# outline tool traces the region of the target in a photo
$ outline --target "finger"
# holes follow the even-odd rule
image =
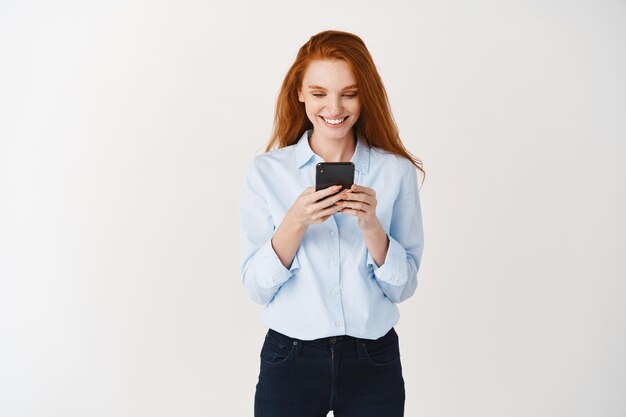
[[[368,195],[373,196],[375,195],[375,191],[371,188],[355,184],[353,184],[351,188],[350,187],[351,192],[360,193],[364,193]]]
[[[342,201],[344,202],[339,202],[336,204],[343,208],[355,209],[361,211],[365,212],[369,209],[370,205],[366,203],[351,201]]]
[[[363,193],[359,193],[351,192],[347,191],[347,197],[342,200],[347,201],[360,201],[368,203],[371,201],[372,197],[367,194]]]
[[[315,192],[315,191],[314,187],[307,187],[302,193],[302,195],[305,195],[310,194]]]
[[[341,208],[338,206],[334,205],[330,207],[320,211],[318,213],[314,218],[316,219],[323,218],[327,218],[331,216],[333,214],[339,211]]]
[[[315,203],[314,208],[314,210],[320,210],[323,208],[329,207],[339,201],[339,200],[346,199],[348,195],[347,191],[343,190],[345,191],[340,192],[335,195],[328,197],[325,198]]]
[[[316,192],[322,198],[333,194],[341,190],[342,186],[340,185],[333,185],[335,186],[330,186],[324,189],[322,189]]]
[[[331,186],[314,192],[311,198],[315,199],[312,201],[319,201],[328,196],[335,193],[341,189],[341,185],[337,185],[335,186]]]
[[[347,208],[340,210],[340,213],[349,214],[349,215],[353,215],[356,217],[361,218],[366,214],[364,211]]]

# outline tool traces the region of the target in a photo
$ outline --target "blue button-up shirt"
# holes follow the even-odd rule
[[[378,266],[370,255],[356,216],[338,212],[322,223],[308,226],[290,267],[284,266],[271,245],[271,238],[289,209],[306,187],[315,187],[315,165],[324,160],[310,148],[309,139],[313,129],[308,129],[296,144],[255,156],[248,165],[241,187],[239,212],[241,253],[240,278],[247,294],[255,302],[262,305],[261,322],[274,330],[301,340],[308,340],[337,335],[348,335],[361,338],[376,339],[386,334],[400,319],[397,304],[414,295],[424,244],[421,209],[415,168],[408,159],[375,147],[370,148],[362,137],[358,136],[355,152],[351,160],[355,166],[355,183],[375,190],[377,199],[376,214],[390,240],[383,265]]]

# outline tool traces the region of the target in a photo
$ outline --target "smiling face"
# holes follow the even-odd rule
[[[353,140],[352,129],[359,116],[361,108],[357,90],[356,81],[348,64],[344,60],[313,60],[309,65],[304,75],[301,88],[298,92],[299,101],[305,103],[306,114],[313,125],[314,135],[324,140]]]

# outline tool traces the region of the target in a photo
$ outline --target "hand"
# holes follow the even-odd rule
[[[314,187],[308,187],[300,194],[294,203],[287,212],[285,218],[299,226],[307,226],[310,224],[317,224],[322,223],[327,220],[330,216],[339,211],[341,207],[334,204],[338,201],[347,197],[347,190],[337,193],[341,186],[332,186],[315,192]],[[333,192],[337,194],[330,196]]]
[[[376,192],[371,188],[354,184],[348,191],[348,198],[337,203],[341,208],[340,212],[356,216],[358,219],[358,225],[363,230],[369,230],[379,226],[380,222],[376,216],[376,207],[377,205]]]

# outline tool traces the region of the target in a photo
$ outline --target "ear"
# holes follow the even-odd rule
[[[301,91],[299,90],[297,90],[298,96],[298,98],[300,102],[304,102],[304,97]]]

